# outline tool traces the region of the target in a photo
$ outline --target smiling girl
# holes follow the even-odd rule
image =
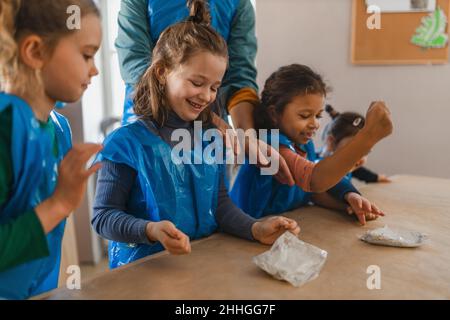
[[[279,129],[279,136],[271,136],[270,140],[279,139],[280,153],[285,159],[293,175],[296,185],[292,187],[280,184],[270,176],[261,175],[260,169],[253,165],[246,164],[240,170],[231,193],[232,198],[239,207],[254,217],[276,214],[295,209],[311,201],[324,206],[339,209],[345,209],[349,206],[348,210],[356,214],[362,225],[366,219],[373,219],[383,214],[376,206],[361,196],[348,180],[342,179],[356,163],[360,159],[380,140],[391,133],[392,125],[388,108],[381,102],[373,102],[368,111],[365,125],[347,145],[338,150],[332,155],[318,162],[312,139],[319,128],[319,120],[322,115],[325,99],[328,89],[320,76],[308,67],[303,65],[293,64],[279,69],[267,79],[261,98],[261,103],[255,112],[255,121],[259,129]]]
[[[113,132],[106,140],[99,158],[103,163],[98,179],[92,224],[97,233],[109,240],[109,256],[111,269],[123,265],[165,249],[172,254],[188,254],[191,250],[190,240],[208,236],[218,229],[246,239],[259,241],[271,245],[286,229],[297,235],[300,231],[296,222],[290,219],[279,217],[258,221],[247,215],[234,205],[229,197],[223,181],[223,165],[213,162],[196,164],[184,163],[176,164],[172,159],[172,149],[178,141],[172,141],[171,136],[175,129],[183,129],[190,137],[194,137],[194,120],[201,121],[204,126],[211,127],[211,112],[210,106],[215,99],[227,66],[228,57],[226,44],[223,38],[210,27],[210,17],[203,1],[191,1],[189,20],[171,26],[162,33],[153,52],[152,63],[136,88],[135,103],[135,112],[140,119]],[[200,156],[193,147],[190,152],[192,157]]]

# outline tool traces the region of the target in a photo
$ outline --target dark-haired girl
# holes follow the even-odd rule
[[[231,193],[231,197],[239,207],[252,216],[258,218],[263,216],[277,214],[297,208],[312,201],[317,204],[332,208],[347,210],[356,214],[361,224],[365,224],[366,218],[371,219],[384,214],[376,206],[361,196],[348,179],[342,179],[354,165],[380,140],[391,133],[392,125],[388,108],[381,102],[373,102],[367,113],[367,120],[365,125],[348,144],[330,156],[318,162],[312,139],[319,128],[319,120],[322,115],[325,99],[328,89],[321,77],[307,66],[295,64],[280,68],[268,78],[261,96],[261,103],[255,111],[255,119],[258,129],[268,129],[273,133],[268,135],[268,142],[274,145],[280,144],[279,152],[286,160],[296,183],[293,187],[281,184],[271,176],[263,175],[258,167],[248,164],[244,165],[239,172]]]
[[[328,113],[332,120],[325,128],[322,136],[324,141],[324,146],[321,152],[321,157],[326,157],[343,147],[364,127],[365,120],[363,116],[354,112],[346,112],[340,113],[334,109],[331,105],[326,105],[325,111]],[[364,167],[364,165],[367,161],[367,155],[364,155],[355,165],[350,171],[347,176],[356,178],[367,183],[384,182],[392,182],[385,174],[378,174]]]

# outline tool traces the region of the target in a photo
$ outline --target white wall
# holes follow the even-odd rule
[[[261,90],[266,78],[280,66],[292,63],[300,63],[309,65],[322,74],[333,88],[328,102],[341,110],[352,110],[364,113],[371,100],[385,100],[391,108],[395,127],[394,134],[375,147],[369,158],[369,167],[387,174],[403,173],[450,178],[450,65],[438,66],[353,66],[350,61],[351,12],[351,0],[256,0],[257,19],[258,53],[257,62],[259,75],[258,80]]]

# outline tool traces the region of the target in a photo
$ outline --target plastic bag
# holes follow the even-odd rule
[[[381,245],[399,247],[417,247],[423,244],[423,243],[428,237],[428,236],[419,232],[399,229],[393,230],[388,227],[387,225],[382,228],[375,229],[367,232],[359,238],[366,242],[377,245]]]
[[[271,249],[253,258],[253,262],[262,269],[277,279],[286,281],[292,284],[293,286],[298,287],[316,278],[319,274],[324,264],[327,257],[327,252],[314,246],[300,240],[290,232],[286,232],[276,240]]]

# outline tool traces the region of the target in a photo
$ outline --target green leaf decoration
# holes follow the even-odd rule
[[[426,17],[422,18],[422,25],[416,29],[416,34],[412,37],[411,42],[416,45],[425,48],[443,48],[447,45],[448,41],[448,36],[446,32],[447,18],[443,11],[440,7],[437,7],[435,11]]]

